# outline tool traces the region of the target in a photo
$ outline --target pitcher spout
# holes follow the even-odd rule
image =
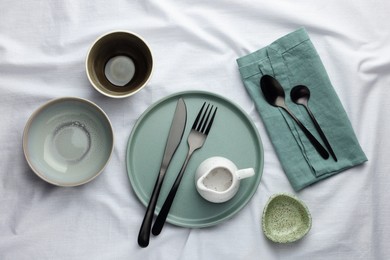
[[[196,187],[201,191],[208,191],[209,189],[205,186],[203,182],[204,178],[205,177],[202,177],[198,179],[196,183]]]

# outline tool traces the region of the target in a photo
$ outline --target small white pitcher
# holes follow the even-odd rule
[[[222,157],[211,157],[202,162],[196,170],[195,178],[195,182],[197,190],[202,197],[210,202],[219,203],[225,202],[231,199],[237,193],[240,184],[240,180],[254,175],[254,169],[250,168],[238,170],[234,163],[226,158]]]

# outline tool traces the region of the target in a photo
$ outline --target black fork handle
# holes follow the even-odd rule
[[[152,234],[156,236],[160,234],[163,227],[166,221],[169,212],[174,200],[176,194],[188,163],[193,151],[189,150],[189,151],[185,160],[178,175],[177,176],[173,185],[156,219],[152,229]]]

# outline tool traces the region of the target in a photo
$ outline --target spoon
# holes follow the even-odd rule
[[[310,91],[307,86],[301,85],[299,85],[294,87],[291,91],[290,95],[293,102],[299,105],[301,105],[305,107],[314,124],[324,143],[334,160],[337,162],[337,158],[326,137],[317,121],[308,106],[308,102],[310,98]]]
[[[317,151],[324,159],[329,159],[329,153],[325,149],[309,131],[295,116],[288,108],[285,102],[285,93],[281,85],[276,79],[269,75],[264,75],[260,81],[260,85],[265,98],[268,103],[273,106],[282,108],[291,116],[301,129]]]

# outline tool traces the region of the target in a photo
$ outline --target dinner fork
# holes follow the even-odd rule
[[[207,137],[214,120],[217,111],[217,107],[213,110],[214,106],[209,104],[208,104],[204,113],[203,112],[206,102],[204,102],[193,124],[187,140],[189,148],[186,158],[176,179],[161,209],[157,217],[152,229],[152,235],[159,235],[165,223],[168,214],[173,202],[180,183],[183,176],[188,163],[193,153],[194,152],[202,147]]]

